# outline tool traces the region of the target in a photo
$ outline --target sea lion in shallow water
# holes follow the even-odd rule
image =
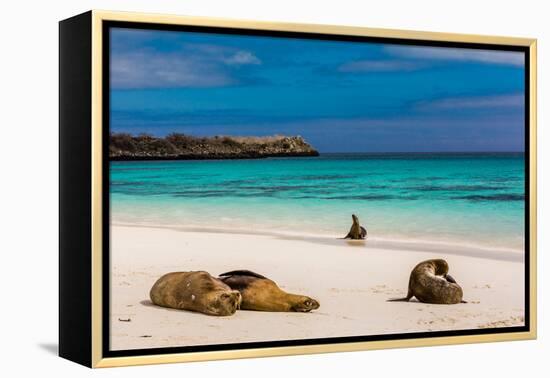
[[[433,259],[419,263],[411,272],[409,281],[408,292],[406,298],[394,299],[388,301],[408,301],[414,296],[421,302],[435,304],[449,304],[466,303],[463,299],[463,293],[462,289],[448,273],[449,269],[448,263],[442,259]]]
[[[224,316],[233,315],[239,307],[241,302],[241,294],[237,291],[232,289],[220,280],[211,276],[208,272],[202,271],[193,271],[191,272],[174,272],[166,274],[159,278],[150,290],[150,298],[153,303],[160,306],[177,309],[199,312],[209,315],[220,316]]]
[[[273,281],[259,274],[246,270],[238,270],[227,272],[220,275],[220,279],[232,289],[237,290],[242,294],[241,310],[250,310],[280,312],[309,312],[316,309],[320,306],[319,302],[307,296],[291,294],[284,291]]]
[[[353,223],[348,234],[343,238],[346,239],[361,240],[366,238],[367,234],[367,230],[364,227],[360,226],[359,220],[357,216],[354,214],[352,214],[352,219]]]

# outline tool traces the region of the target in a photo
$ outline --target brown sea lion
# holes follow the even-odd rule
[[[246,270],[237,270],[221,274],[220,279],[232,289],[237,290],[241,293],[242,297],[241,309],[246,310],[281,312],[309,312],[316,309],[320,306],[318,301],[307,296],[292,294],[286,292],[279,288],[275,282],[259,274]]]
[[[409,281],[408,292],[406,298],[392,299],[388,301],[408,301],[414,296],[421,302],[435,304],[449,304],[466,303],[463,299],[463,293],[462,289],[448,273],[449,269],[448,263],[442,259],[433,259],[419,263],[411,272]]]
[[[352,218],[353,223],[352,225],[349,232],[343,239],[347,239],[360,240],[364,239],[367,235],[367,231],[364,227],[360,226],[359,220],[357,216],[353,213]]]
[[[211,276],[208,272],[202,271],[193,271],[191,272],[174,272],[166,274],[159,278],[150,290],[150,298],[153,303],[159,306],[177,309],[200,312],[205,314],[217,316],[224,316],[233,315],[239,307],[241,302],[241,294],[237,291],[232,289],[220,280]]]

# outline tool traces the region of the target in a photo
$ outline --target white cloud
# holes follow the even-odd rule
[[[162,54],[139,52],[114,54],[111,59],[111,87],[119,89],[139,88],[209,87],[231,85],[235,81],[225,72],[212,64],[193,57],[187,57],[181,54],[174,53]]]
[[[486,96],[462,97],[441,98],[441,99],[419,103],[417,107],[422,110],[472,109],[491,108],[499,108],[520,107],[524,105],[524,96],[521,92],[516,94]]]
[[[255,55],[248,51],[238,51],[228,57],[223,58],[224,62],[229,65],[257,65],[261,64],[260,59],[255,56]]]
[[[377,72],[414,71],[425,67],[425,65],[421,63],[408,61],[386,60],[361,60],[355,61],[347,62],[338,67],[338,71],[343,72]]]
[[[237,83],[240,79],[231,74],[231,68],[246,65],[257,65],[262,63],[252,52],[222,46],[203,44],[184,44],[179,51],[161,52],[149,49],[144,49],[111,53],[111,87],[121,89],[148,88],[203,87],[211,87],[232,85]]]
[[[524,53],[520,52],[489,50],[483,50],[464,48],[431,47],[411,46],[401,46],[394,45],[384,47],[384,51],[393,56],[407,58],[412,58],[426,60],[445,60],[450,61],[473,62],[487,63],[517,66],[524,66]]]

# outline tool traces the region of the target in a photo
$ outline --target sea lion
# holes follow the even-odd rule
[[[409,281],[408,292],[406,298],[392,299],[388,301],[408,301],[414,296],[421,302],[435,304],[449,304],[466,303],[463,299],[463,293],[462,289],[448,273],[449,267],[447,262],[442,259],[433,259],[419,263],[411,272]]]
[[[367,231],[364,227],[360,226],[359,220],[357,216],[353,213],[352,216],[353,223],[351,227],[349,233],[342,239],[347,239],[360,240],[364,239],[367,235]]]
[[[165,274],[156,281],[150,291],[150,298],[153,303],[159,306],[177,309],[199,312],[209,315],[220,316],[224,316],[233,315],[239,307],[241,302],[241,294],[237,291],[232,289],[220,280],[211,276],[208,272],[202,271],[193,271],[191,272],[174,272]]]
[[[309,312],[316,309],[320,306],[318,301],[307,296],[292,294],[286,292],[279,288],[275,282],[259,274],[246,270],[236,270],[221,274],[220,279],[232,289],[240,291],[242,298],[241,309],[248,310],[279,312]]]

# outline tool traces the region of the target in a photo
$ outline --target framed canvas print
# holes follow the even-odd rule
[[[525,339],[536,338],[536,40],[527,39],[316,25],[308,25],[92,11],[60,22],[60,356],[87,366],[96,367]]]

